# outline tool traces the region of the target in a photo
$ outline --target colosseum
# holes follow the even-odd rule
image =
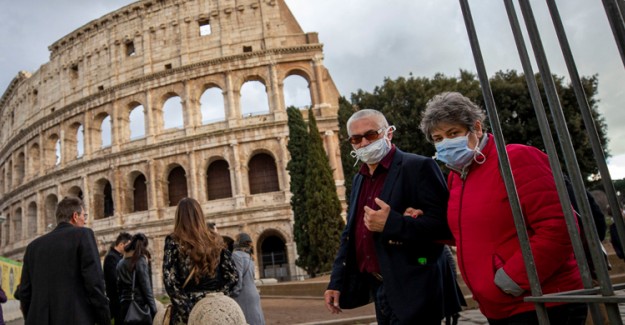
[[[208,222],[215,222],[221,234],[230,239],[242,230],[251,234],[256,246],[258,276],[262,278],[295,279],[305,275],[294,263],[297,255],[293,237],[293,217],[290,204],[287,143],[289,139],[286,106],[313,108],[340,197],[343,201],[344,185],[338,141],[338,92],[323,62],[322,46],[316,33],[305,33],[283,0],[141,0],[87,23],[49,46],[50,60],[34,72],[19,72],[0,98],[0,212],[4,220],[0,234],[0,254],[20,261],[28,242],[55,227],[54,209],[58,201],[66,195],[83,197],[89,214],[88,225],[95,231],[102,257],[120,231],[145,232],[151,240],[155,291],[162,291],[161,266],[164,237],[172,231],[175,206],[185,196],[197,198],[203,206]]]

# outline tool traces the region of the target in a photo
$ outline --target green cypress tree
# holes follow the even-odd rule
[[[307,218],[305,202],[306,201],[305,188],[304,184],[305,180],[309,138],[307,127],[300,110],[290,105],[287,109],[289,136],[289,141],[287,147],[291,156],[291,160],[287,163],[287,169],[290,175],[290,190],[293,196],[290,201],[294,217],[294,223],[293,227],[294,239],[297,248],[298,258],[295,262],[300,267],[307,269],[306,259],[310,254],[310,247],[307,228]]]
[[[313,277],[322,272],[330,271],[339,245],[340,234],[345,225],[341,216],[341,205],[336,190],[335,181],[332,174],[327,155],[324,149],[313,112],[309,108],[309,147],[305,181],[306,202],[305,202],[310,249],[311,255],[303,258],[306,262],[305,270]]]
[[[350,153],[353,149],[352,145],[348,142],[348,134],[346,124],[350,116],[356,111],[354,107],[345,97],[341,96],[339,99],[338,119],[339,123],[339,135],[341,158],[345,182],[345,192],[346,200],[348,200],[350,195],[353,177],[357,171],[359,166],[354,166],[355,159],[350,156]]]

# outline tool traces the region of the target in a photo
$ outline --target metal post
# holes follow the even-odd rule
[[[617,47],[619,51],[622,60],[625,66],[625,24],[623,18],[625,15],[625,5],[622,0],[620,4],[615,0],[602,0],[607,17],[615,39]]]
[[[607,266],[603,258],[599,256],[599,248],[592,249],[592,243],[596,246],[599,241],[595,226],[591,219],[591,211],[587,198],[585,194],[585,190],[572,144],[560,103],[555,85],[547,60],[530,4],[528,0],[519,0],[521,9],[539,68],[553,120],[559,138],[565,161],[574,188],[575,196],[581,211],[582,215],[587,221],[584,225],[584,230],[591,246],[591,254],[596,267],[597,274],[601,274],[600,278],[609,283],[602,283],[601,292],[604,296],[612,296],[614,293],[607,272]],[[616,307],[616,315],[611,307],[608,311],[610,321],[621,319]],[[617,324],[616,320],[613,324]]]
[[[473,21],[468,3],[468,0],[459,0],[462,10],[468,35],[477,69],[487,111],[493,132],[500,164],[501,174],[505,184],[514,218],[514,220],[518,235],[533,296],[542,296],[542,291],[536,269],[522,212],[511,169],[495,104],[494,99],[486,71]],[[542,325],[549,325],[548,315],[545,307],[543,303],[535,302],[539,323]]]

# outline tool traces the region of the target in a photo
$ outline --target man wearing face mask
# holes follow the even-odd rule
[[[446,205],[448,194],[443,175],[433,159],[400,151],[391,142],[395,126],[389,126],[383,114],[375,110],[363,109],[353,114],[347,122],[347,127],[353,149],[352,156],[363,163],[353,182],[346,227],[341,236],[341,243],[334,263],[330,282],[324,294],[326,306],[331,313],[340,313],[342,308],[348,309],[358,307],[373,301],[375,305],[377,324],[440,324],[443,316],[460,311],[457,286],[454,280],[448,278],[450,267],[443,253],[443,244],[434,241],[452,238],[446,220]],[[410,207],[418,207],[423,213],[417,218],[405,216],[404,211]]]
[[[443,162],[452,170],[448,179],[450,193],[447,216],[456,243],[458,263],[461,273],[475,300],[491,325],[519,324],[539,324],[535,310],[535,304],[524,302],[524,297],[532,295],[506,189],[499,168],[499,161],[493,136],[484,131],[484,113],[477,105],[459,93],[451,92],[438,95],[428,102],[419,127],[428,140],[436,146],[437,159]],[[582,289],[582,285],[562,209],[547,155],[534,147],[509,143],[506,148],[526,224],[530,243],[543,294]],[[560,303],[545,303],[551,324],[581,325],[586,321],[587,306],[582,303]]]

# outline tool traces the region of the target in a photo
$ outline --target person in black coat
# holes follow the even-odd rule
[[[157,311],[152,287],[151,278],[150,261],[151,255],[147,249],[148,243],[147,237],[141,233],[133,235],[130,242],[124,248],[124,258],[118,263],[116,271],[117,277],[117,285],[120,303],[120,322],[115,324],[124,324],[123,320],[127,313],[130,305],[133,299],[144,311],[149,311],[152,319],[153,319]],[[151,325],[151,321],[144,325]],[[133,277],[134,279],[134,291],[133,288]]]
[[[389,125],[382,113],[374,110],[366,109],[355,112],[346,123],[355,157],[364,163],[354,177],[346,226],[341,236],[340,247],[333,265],[330,282],[324,296],[327,309],[333,313],[338,313],[343,308],[355,308],[374,300],[378,324],[440,324],[445,314],[453,314],[461,309],[457,293],[455,279],[445,277],[450,275],[448,261],[444,253],[444,245],[436,240],[450,240],[452,236],[446,221],[448,193],[444,177],[434,159],[403,152],[391,144],[394,127]],[[420,209],[422,213],[417,219],[403,214],[409,208]]]
[[[24,256],[20,287],[20,303],[26,325],[49,324],[47,325],[88,324],[110,325],[109,303],[105,293],[104,279],[94,232],[90,229],[84,227],[87,217],[82,200],[76,197],[66,197],[58,203],[56,211],[57,227],[50,232],[34,240],[28,245]]]
[[[121,324],[123,318],[120,313],[120,305],[116,279],[116,269],[117,265],[123,256],[124,247],[131,239],[131,235],[126,232],[121,232],[117,237],[114,243],[110,248],[105,258],[103,263],[107,297],[109,298],[109,305],[112,319],[114,319],[116,324]]]

